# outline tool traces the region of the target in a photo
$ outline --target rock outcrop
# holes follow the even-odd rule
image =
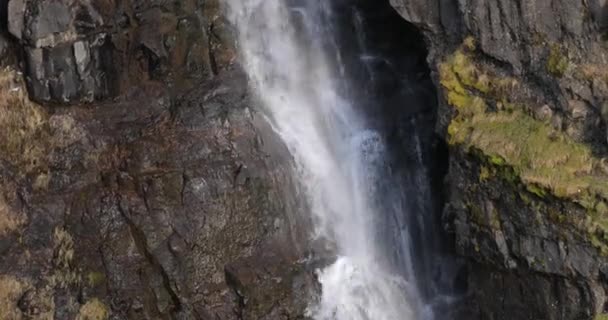
[[[14,65],[0,70],[0,274],[0,319],[301,319],[315,281],[303,259],[307,233],[294,194],[289,153],[255,109],[249,95],[245,76],[233,62],[234,51],[229,28],[225,26],[216,1],[33,1],[10,0],[8,28],[24,60],[23,74]]]
[[[605,28],[608,15],[605,1],[566,1],[554,0],[508,1],[390,0],[401,15],[425,34],[430,52],[429,60],[440,98],[438,133],[444,137],[450,151],[450,164],[446,184],[449,196],[444,213],[446,228],[454,234],[457,252],[468,260],[469,317],[485,319],[602,319],[608,311],[607,253],[608,189],[606,117],[608,102],[608,66]]]
[[[210,78],[234,58],[230,36],[227,26],[219,12],[218,1],[198,1],[194,0],[169,2],[163,1],[84,1],[74,0],[56,1],[10,0],[8,4],[8,29],[22,46],[26,67],[28,87],[32,97],[38,102],[72,103],[97,101],[116,97],[141,80],[170,78],[183,87],[192,78]]]

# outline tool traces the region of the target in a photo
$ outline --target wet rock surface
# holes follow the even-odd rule
[[[447,203],[443,214],[445,229],[454,236],[457,253],[466,259],[468,296],[463,319],[602,319],[607,311],[606,251],[604,195],[600,189],[608,184],[602,166],[606,152],[606,119],[602,116],[608,96],[606,72],[607,68],[605,36],[606,6],[605,1],[444,1],[390,0],[393,7],[425,35],[430,52],[429,60],[440,97],[437,132],[444,137],[450,153],[449,173],[446,178]],[[573,161],[578,155],[584,155],[581,162]]]
[[[25,1],[11,0],[8,4],[8,28],[15,46],[23,52],[24,75],[30,98],[46,106],[31,102],[15,66],[3,70],[0,79],[0,262],[0,314],[12,319],[302,319],[315,279],[305,261],[307,233],[291,178],[292,164],[290,154],[257,111],[247,88],[246,77],[235,64],[230,29],[224,24],[216,1]]]
[[[243,318],[261,319],[260,313],[281,313],[287,320],[304,313],[306,289],[291,291],[293,278],[301,282],[311,277],[300,261],[303,248],[291,229],[293,218],[285,214],[297,211],[295,202],[289,203],[290,163],[285,151],[259,116],[249,108],[242,74],[231,71],[172,102],[160,86],[134,89],[125,101],[91,107],[55,108],[48,125],[52,127],[50,139],[70,140],[47,155],[44,172],[38,169],[25,174],[6,162],[2,162],[2,218],[10,217],[13,222],[0,238],[2,257],[0,268],[2,275],[19,282],[24,289],[9,300],[8,304],[22,316],[37,316],[48,311],[57,319],[71,318],[93,298],[114,318],[145,319],[173,318],[188,319],[239,319],[250,309],[255,309],[256,315]],[[241,287],[254,286],[255,296],[248,304],[242,304]],[[241,261],[271,251],[275,260],[250,260],[240,267]],[[241,273],[254,272],[259,268],[264,274],[252,283]]]

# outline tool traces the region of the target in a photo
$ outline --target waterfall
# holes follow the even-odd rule
[[[332,264],[319,271],[319,280],[323,290],[318,300],[311,303],[309,310],[311,317],[317,320],[389,320],[432,319],[432,312],[424,302],[416,281],[408,224],[398,181],[387,168],[387,145],[380,132],[367,122],[356,97],[348,95],[350,85],[341,54],[335,44],[331,1],[321,0],[298,1],[280,0],[227,0],[229,16],[239,35],[238,39],[244,67],[250,79],[250,85],[264,109],[267,119],[288,147],[296,163],[295,174],[306,195],[314,227],[313,238],[324,243],[337,257]],[[395,186],[387,188],[387,183]]]

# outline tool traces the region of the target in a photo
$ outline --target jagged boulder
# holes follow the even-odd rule
[[[223,23],[216,1],[187,1],[172,3],[152,1],[89,1],[71,0],[53,1],[11,0],[8,4],[8,30],[23,46],[25,52],[27,84],[31,95],[36,101],[69,104],[97,101],[117,96],[135,83],[149,79],[159,79],[178,82],[181,86],[186,79],[210,77],[232,58],[231,44],[215,34],[213,30],[221,30]]]

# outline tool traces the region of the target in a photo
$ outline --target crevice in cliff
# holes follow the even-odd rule
[[[375,2],[354,0],[339,2],[336,12],[343,12],[338,16],[340,29],[339,37],[345,40],[340,41],[342,57],[347,66],[348,78],[356,84],[352,87],[356,89],[348,93],[363,103],[363,111],[367,113],[367,118],[381,126],[390,125],[395,130],[401,121],[409,117],[424,114],[434,116],[436,108],[436,92],[430,76],[430,70],[426,61],[428,53],[424,39],[418,29],[399,16],[390,5],[389,1]]]
[[[174,290],[169,276],[158,259],[150,251],[146,243],[146,237],[144,233],[136,224],[125,210],[125,209],[119,207],[119,210],[129,228],[132,237],[138,250],[147,261],[156,274],[161,277],[162,285],[161,287],[156,289],[165,290],[169,296],[172,303],[172,307],[170,312],[175,313],[179,312],[182,308],[181,302],[178,296]],[[159,301],[156,293],[154,294],[155,304],[155,308],[158,313],[162,315],[163,311],[159,310],[158,305]],[[147,211],[149,212],[147,201],[144,199]]]

